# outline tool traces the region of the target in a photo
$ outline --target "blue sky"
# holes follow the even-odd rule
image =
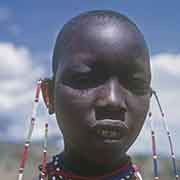
[[[8,0],[0,1],[0,81],[2,88],[0,92],[0,104],[3,104],[0,110],[0,140],[11,141],[14,139],[21,140],[24,138],[25,130],[29,122],[27,118],[31,111],[32,99],[34,91],[35,82],[39,77],[51,76],[51,61],[52,51],[57,34],[65,22],[66,22],[72,17],[84,11],[99,9],[111,9],[122,13],[126,15],[135,22],[143,33],[150,49],[153,77],[152,86],[157,89],[165,109],[168,115],[170,128],[173,130],[173,135],[177,144],[177,139],[180,135],[179,128],[180,113],[179,111],[180,103],[178,99],[180,99],[180,95],[179,91],[180,87],[180,25],[179,21],[180,17],[180,13],[179,9],[180,5],[180,0],[166,1],[159,0],[157,1],[150,1],[140,0],[136,1],[128,0],[124,1],[120,0],[68,0],[64,1],[60,0],[46,1],[39,0],[39,1],[32,0],[26,1]],[[150,152],[147,149],[147,143],[149,143],[149,135],[147,132],[147,126],[146,123],[142,134],[138,139],[135,151],[140,152]],[[39,112],[40,122],[37,126],[36,133],[33,139],[41,139],[43,130],[42,129],[43,124],[41,119],[44,118],[43,108]],[[164,153],[168,151],[163,133],[159,123],[156,123],[159,131],[159,139],[163,146],[159,149]],[[51,125],[53,129],[51,133],[52,137],[60,136],[55,120],[52,120]],[[154,103],[152,108],[155,113],[155,118],[159,119]],[[55,119],[53,116],[51,119]]]
[[[0,40],[5,41],[12,41],[17,44],[24,45],[28,46],[33,53],[43,53],[51,50],[53,46],[55,37],[57,32],[68,19],[77,14],[83,11],[95,9],[111,9],[116,10],[125,14],[135,21],[140,28],[143,32],[149,45],[152,54],[159,52],[165,51],[172,52],[178,52],[178,46],[177,42],[180,42],[180,35],[179,37],[180,25],[179,21],[180,13],[179,11],[180,3],[178,0],[170,1],[164,1],[160,0],[156,1],[147,1],[141,0],[137,1],[125,0],[127,1],[113,0],[70,0],[62,1],[58,0],[48,1],[43,1],[41,0],[37,1],[33,0],[29,1],[4,0],[4,2],[0,1],[0,8],[8,8],[10,12],[10,16],[9,22],[5,23],[1,25],[1,29]],[[12,34],[7,32],[7,26],[13,24],[18,27],[17,28],[18,33]]]

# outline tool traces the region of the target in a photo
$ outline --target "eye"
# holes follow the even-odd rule
[[[134,79],[132,83],[132,90],[135,94],[139,95],[143,95],[148,93],[150,89],[149,84],[143,80],[139,79]]]
[[[70,86],[76,89],[85,89],[92,88],[93,86],[93,77],[89,75],[85,74],[79,74],[81,75],[77,75],[73,77],[72,78],[70,82]]]
[[[135,78],[129,78],[127,79],[129,80],[124,83],[126,88],[128,89],[133,93],[137,95],[143,95],[148,93],[150,89],[149,83],[144,80],[145,79]]]
[[[102,84],[103,82],[104,84],[105,79],[104,77],[91,72],[92,73],[77,73],[71,76],[70,76],[63,81],[63,83],[75,89],[89,89],[94,88]]]

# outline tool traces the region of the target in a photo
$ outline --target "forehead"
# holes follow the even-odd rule
[[[149,71],[149,62],[148,55],[145,54],[136,48],[127,46],[127,45],[116,47],[110,44],[103,46],[98,45],[98,43],[95,43],[91,48],[87,44],[83,46],[77,46],[68,52],[68,54],[64,60],[63,61],[64,66],[60,66],[60,67],[64,67],[63,70],[70,69],[74,70],[83,67],[85,68],[85,66],[90,68],[95,67],[99,69],[106,69],[112,72],[113,71],[126,71],[124,72],[140,71],[144,73],[148,73]]]
[[[142,35],[135,26],[126,22],[120,23],[115,23],[109,22],[105,24],[92,23],[85,24],[81,24],[72,30],[65,34],[67,47],[63,50],[62,54],[66,54],[61,59],[60,63],[64,65],[59,67],[63,67],[63,71],[70,68],[75,69],[81,66],[85,65],[89,67],[96,66],[101,67],[99,68],[105,67],[108,69],[120,71],[124,70],[127,72],[135,70],[137,71],[141,71],[146,74],[146,73],[150,73],[149,60],[148,50],[147,49],[146,44]]]

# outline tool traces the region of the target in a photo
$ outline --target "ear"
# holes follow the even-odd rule
[[[53,114],[54,112],[54,79],[51,79],[47,78],[43,80],[42,81],[41,88],[44,101],[46,105],[46,106],[48,109],[49,114]]]

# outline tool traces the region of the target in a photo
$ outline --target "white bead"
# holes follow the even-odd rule
[[[59,178],[63,180],[63,178],[60,174]]]
[[[58,161],[56,161],[55,160],[54,165],[57,165],[58,163]]]
[[[60,171],[60,170],[59,166],[57,169],[56,167],[56,171]]]
[[[54,176],[53,175],[52,180],[56,180],[56,177]]]

